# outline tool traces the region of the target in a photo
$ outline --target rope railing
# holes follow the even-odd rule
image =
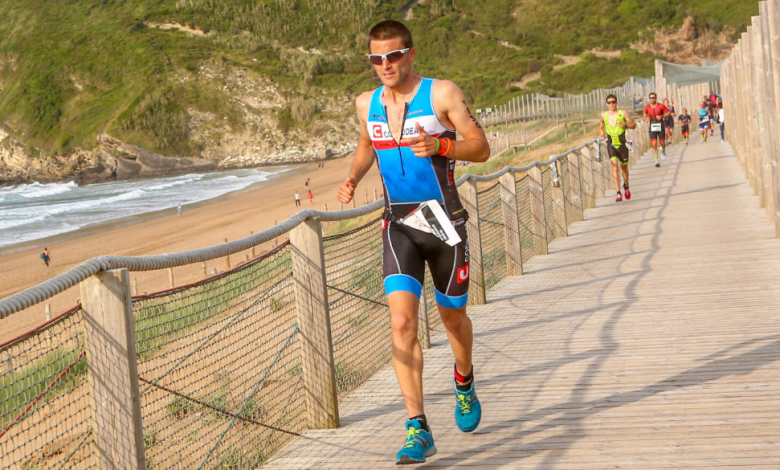
[[[80,283],[82,304],[62,317],[0,347],[4,372],[0,380],[0,468],[125,468],[129,469],[256,468],[289,440],[309,429],[338,427],[340,401],[391,361],[391,332],[383,286],[380,220],[376,219],[356,229],[330,237],[322,237],[322,223],[366,216],[383,208],[381,201],[360,208],[333,212],[305,210],[271,229],[222,245],[166,255],[133,257],[101,256],[42,284],[0,302],[5,317]],[[602,197],[611,175],[604,140],[596,138],[564,153],[520,167],[506,167],[490,175],[465,175],[456,181],[469,217],[471,304],[486,303],[486,292],[508,276],[523,275],[523,264],[535,255],[546,254],[555,238],[567,236],[568,228]],[[150,295],[130,296],[129,271],[153,270],[205,261],[248,249],[286,233],[291,240],[245,264],[201,281]],[[424,349],[430,347],[430,333],[439,323],[431,278],[427,272],[419,312],[419,338]],[[650,146],[643,123],[627,134],[634,142],[631,163]]]

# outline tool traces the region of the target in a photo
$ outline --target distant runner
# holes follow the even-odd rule
[[[416,55],[411,33],[404,24],[393,20],[385,20],[372,27],[368,35],[369,59],[383,86],[376,90],[361,94],[356,101],[360,136],[349,176],[339,188],[338,197],[343,204],[352,201],[357,185],[373,164],[375,154],[384,187],[385,207],[382,235],[384,284],[390,310],[393,365],[409,418],[405,424],[407,435],[405,443],[396,456],[396,464],[420,464],[437,452],[424,410],[422,385],[423,357],[418,338],[418,308],[427,261],[435,289],[435,298],[455,359],[452,384],[455,397],[454,422],[462,432],[472,432],[481,421],[481,406],[475,391],[472,357],[473,332],[466,309],[469,281],[469,256],[466,225],[467,214],[460,201],[453,174],[456,160],[483,162],[489,158],[490,148],[481,126],[472,114],[462,91],[453,82],[419,77],[412,70]],[[456,141],[457,132],[463,137]]]
[[[295,203],[296,207],[301,206],[300,193],[296,190],[294,195]]]
[[[713,94],[710,101],[707,106],[709,114],[709,119],[710,135],[714,137],[714,130],[718,113],[718,108],[716,100],[716,96]]]
[[[629,187],[629,151],[626,144],[625,134],[626,128],[631,129],[635,129],[636,125],[630,117],[628,111],[617,110],[617,98],[615,94],[611,94],[606,97],[606,101],[609,111],[605,112],[600,123],[599,131],[602,138],[606,137],[608,153],[612,166],[613,182],[617,191],[616,202],[622,201],[623,197],[621,193],[620,182],[620,174],[622,169],[623,181],[623,186],[626,200],[631,199],[631,193]]]
[[[718,113],[718,121],[720,130],[721,138],[721,142],[725,142],[724,123],[724,118],[725,114],[724,111],[722,107],[722,101],[719,100],[718,105],[719,106]]]
[[[673,142],[673,136],[675,113],[674,105],[669,103],[671,102],[667,99],[663,99],[663,104],[669,109],[670,115],[664,118],[664,126],[666,142],[666,146],[671,146]]]
[[[691,117],[688,113],[687,108],[683,108],[682,113],[679,117],[679,122],[681,126],[681,130],[682,136],[685,140],[687,146],[689,143],[689,126],[691,121]]]
[[[50,267],[50,253],[47,247],[45,247],[43,252],[40,255],[40,256],[46,267]]]
[[[699,129],[704,142],[707,143],[707,130],[709,126],[710,122],[710,114],[706,102],[703,100],[700,104],[700,108],[698,111]]]
[[[644,107],[644,120],[651,125],[649,130],[655,161],[655,166],[660,168],[660,163],[658,159],[658,146],[660,141],[662,154],[662,158],[666,159],[665,147],[664,143],[665,137],[663,122],[664,118],[670,116],[669,109],[662,104],[657,103],[657,96],[654,92],[649,94],[650,104]]]

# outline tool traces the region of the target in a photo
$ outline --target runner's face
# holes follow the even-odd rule
[[[397,86],[402,83],[411,70],[414,60],[416,50],[413,48],[397,62],[391,63],[387,60],[383,61],[382,65],[372,65],[383,85],[392,88]],[[377,40],[371,41],[370,49],[372,54],[379,54],[383,55],[393,51],[405,49],[400,37],[386,40]]]

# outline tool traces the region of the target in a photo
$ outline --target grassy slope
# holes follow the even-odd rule
[[[383,18],[397,18],[405,0],[305,0],[111,0],[90,1],[4,0],[0,5],[0,60],[7,64],[0,72],[0,117],[25,133],[24,140],[49,152],[91,146],[96,134],[107,130],[140,145],[172,154],[193,153],[186,140],[155,141],[154,124],[135,128],[126,124],[131,115],[155,114],[145,121],[175,123],[183,108],[191,106],[229,118],[235,126],[241,126],[239,114],[220,92],[193,81],[183,84],[173,80],[174,74],[191,74],[206,60],[218,60],[233,67],[248,69],[272,79],[289,93],[322,94],[338,98],[368,89],[376,83],[363,58],[365,31],[370,24]],[[611,60],[588,57],[580,64],[551,72],[555,54],[578,54],[595,47],[624,48],[648,27],[678,27],[687,13],[695,15],[698,26],[742,28],[757,11],[756,0],[729,1],[611,0],[590,3],[583,0],[426,0],[413,7],[411,25],[418,48],[418,71],[425,75],[447,77],[457,82],[476,105],[500,103],[508,98],[509,84],[527,72],[542,69],[543,75],[535,91],[576,93],[624,81],[629,75],[650,76],[653,56],[633,53]],[[176,21],[213,33],[209,38],[190,38],[183,33],[143,27],[145,21]],[[144,97],[155,94],[167,97],[157,110],[137,110]],[[300,53],[296,48],[323,50],[323,55]],[[517,45],[518,49],[498,45],[498,39]],[[12,57],[19,66],[14,72],[8,64]]]

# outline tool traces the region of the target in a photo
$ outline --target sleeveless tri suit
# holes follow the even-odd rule
[[[454,180],[455,160],[438,155],[422,158],[415,156],[407,144],[398,145],[389,129],[386,108],[382,99],[384,86],[373,92],[367,118],[367,129],[373,143],[384,188],[386,209],[383,222],[383,269],[386,295],[399,291],[411,292],[419,298],[422,289],[426,260],[434,283],[436,302],[445,307],[460,308],[467,304],[469,280],[469,255],[466,228],[467,214],[461,203]],[[433,107],[433,79],[422,78],[415,94],[406,105],[402,130],[402,139],[418,136],[417,123],[433,137],[456,139],[456,132],[440,122]],[[433,235],[406,226],[397,221],[428,200],[437,200],[449,217],[462,240],[458,245],[450,246]]]

